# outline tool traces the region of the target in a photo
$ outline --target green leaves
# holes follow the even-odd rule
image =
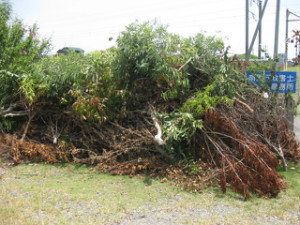
[[[10,19],[10,15],[6,15],[8,16],[6,23],[0,22],[0,38],[0,46],[1,46],[0,55],[1,60],[0,63],[0,68],[7,70],[11,72],[19,74],[29,72],[31,68],[32,63],[38,60],[45,54],[46,54],[49,47],[49,41],[45,39],[40,40],[37,32],[38,29],[36,25],[28,28],[24,25],[21,20],[15,19]]]
[[[167,63],[163,56],[165,51],[166,51],[165,46],[167,45],[166,40],[167,33],[165,27],[161,26],[156,26],[152,25],[148,22],[141,24],[136,22],[129,25],[125,31],[121,33],[117,40],[118,47],[117,51],[117,55],[114,62],[114,72],[116,79],[120,79],[126,83],[126,85],[130,85],[134,80],[146,77],[149,77],[153,79],[157,79],[162,74],[167,72],[168,68]]]
[[[195,132],[197,129],[201,129],[203,128],[203,124],[201,120],[199,120],[195,119],[191,113],[175,112],[173,112],[169,114],[161,114],[160,117],[164,122],[163,129],[163,131],[166,136],[168,140],[179,141],[185,140],[185,141],[189,142],[191,137]]]
[[[184,147],[184,145],[189,143],[192,137],[198,129],[203,129],[203,121],[195,118],[191,113],[183,112],[175,112],[175,111],[171,113],[159,114],[159,116],[163,123],[162,129],[164,138],[165,138],[167,145],[165,146],[167,153],[171,156],[175,156],[176,158],[181,157],[189,157],[189,149]]]
[[[186,66],[186,72],[193,76],[197,74],[197,71],[206,75],[210,77],[214,77],[216,75],[220,73],[221,67],[223,63],[222,57],[224,48],[224,42],[219,38],[208,36],[207,38],[204,34],[200,33],[193,37],[187,38],[182,40],[181,48],[182,56],[184,57],[184,61],[191,60]]]
[[[49,41],[45,39],[40,40],[37,31],[38,29],[36,25],[28,27],[23,24],[21,20],[12,17],[11,6],[8,1],[2,1],[0,4],[0,74],[0,106],[7,105],[19,100],[20,96],[20,91],[27,94],[29,102],[32,102],[34,95],[34,89],[31,75],[33,67],[33,63],[37,61],[47,52],[49,45]]]
[[[18,87],[19,89],[18,82],[19,77],[18,75],[5,70],[0,70],[0,107],[4,104],[9,103],[10,100],[14,100],[15,99],[18,92]]]
[[[193,114],[195,118],[199,117],[203,112],[208,110],[213,109],[221,103],[232,104],[233,102],[232,100],[225,95],[224,96],[214,95],[213,96],[214,82],[213,84],[206,86],[204,91],[199,91],[195,93],[195,96],[187,100],[183,105],[180,110],[180,111],[184,112],[188,112]]]
[[[44,92],[48,98],[55,97],[62,97],[66,95],[69,91],[77,86],[82,86],[81,83],[85,83],[85,77],[84,77],[86,62],[85,58],[81,54],[73,53],[73,52],[68,55],[62,55],[45,58],[34,65],[34,68],[32,76],[37,81],[36,86],[38,92]]]
[[[35,83],[33,79],[32,75],[28,74],[23,74],[20,79],[20,83],[21,85],[19,90],[26,96],[28,104],[31,105],[33,102],[36,95],[35,90]]]

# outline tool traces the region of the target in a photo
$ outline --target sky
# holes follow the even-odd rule
[[[168,25],[168,31],[185,37],[194,36],[198,33],[204,32],[208,35],[213,35],[223,38],[226,46],[230,46],[230,54],[240,54],[245,52],[245,0],[125,0],[31,0],[11,0],[14,15],[23,21],[26,25],[30,26],[35,23],[38,25],[40,35],[51,39],[52,45],[52,54],[64,47],[78,47],[83,49],[87,52],[98,50],[103,50],[112,46],[116,45],[115,41],[120,33],[125,30],[127,25],[137,20],[141,22],[156,20],[163,25]],[[276,0],[269,0],[267,5],[262,24],[262,46],[272,57],[274,49],[275,30]],[[280,9],[279,53],[284,53],[285,49],[285,39],[286,9],[300,16],[300,0],[281,0]],[[250,0],[250,20],[249,41],[250,43],[258,20],[258,7],[256,3],[259,0]],[[289,22],[289,38],[293,34],[292,30],[300,30],[300,21],[295,22]],[[289,58],[295,57],[296,52],[293,44],[289,44]],[[257,55],[258,49],[257,42],[256,42],[252,53]],[[288,19],[300,19],[291,15]],[[111,36],[114,41],[108,41]]]

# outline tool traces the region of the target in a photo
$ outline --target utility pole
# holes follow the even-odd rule
[[[288,34],[288,26],[289,22],[298,22],[300,21],[300,16],[299,16],[294,13],[293,13],[287,9],[286,12],[286,31],[285,36],[286,40],[284,41],[286,41],[285,46],[285,61],[286,67],[287,69],[288,53],[288,45],[289,41]],[[299,18],[299,19],[295,19],[289,20],[289,18],[290,14],[291,14],[296,17]],[[297,56],[296,57],[297,59]]]
[[[277,57],[278,53],[278,46],[279,30],[279,25],[280,9],[280,0],[277,0],[276,11],[276,17],[275,32],[275,37],[274,50],[274,54],[273,58],[275,59]]]
[[[259,32],[258,47],[258,58],[261,59],[261,47],[262,31],[262,27],[260,23],[259,28]],[[260,0],[259,1],[258,5],[259,9],[259,17],[260,21],[262,18],[262,14],[261,12],[262,8],[261,10],[262,5],[262,1]]]
[[[256,29],[253,36],[250,46],[247,51],[246,58],[246,62],[250,61],[249,60],[250,54],[253,48],[254,44],[259,28],[259,27],[261,24],[262,20],[266,7],[266,6],[268,2],[268,0],[265,0],[261,14],[261,18],[260,16],[258,23],[256,27]]]
[[[289,15],[289,11],[287,8],[286,13],[286,26],[285,41],[285,70],[287,70],[288,54],[288,25],[289,19],[288,21]]]
[[[247,58],[248,54],[249,40],[249,0],[246,0],[246,10],[245,17],[246,15],[245,19],[246,27],[245,39],[246,37],[245,44],[245,53],[246,61],[248,61]]]

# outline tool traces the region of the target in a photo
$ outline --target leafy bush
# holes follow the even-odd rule
[[[189,85],[188,81],[185,76],[180,71],[176,69],[176,61],[178,61],[178,46],[180,39],[177,35],[173,35],[167,32],[166,27],[153,24],[148,22],[140,24],[136,22],[129,25],[125,31],[121,33],[117,40],[118,48],[116,57],[114,63],[114,73],[115,79],[119,81],[120,87],[122,89],[126,89],[130,91],[137,80],[148,79],[156,81],[161,80],[168,82],[173,81],[176,85],[169,94],[172,97],[176,97],[179,89],[187,88]]]
[[[182,44],[181,52],[185,62],[186,61],[189,60],[186,66],[186,71],[189,75],[194,76],[200,75],[204,76],[205,75],[211,78],[218,74],[222,72],[222,66],[224,62],[223,60],[224,52],[224,44],[221,38],[210,36],[206,37],[204,34],[200,33],[193,37],[183,39]]]
[[[21,20],[12,17],[11,5],[7,1],[3,1],[0,5],[0,69],[1,73],[0,78],[0,104],[4,104],[6,99],[5,96],[14,95],[18,92],[20,76],[29,73],[32,69],[33,62],[37,61],[45,54],[46,54],[49,47],[49,41],[45,39],[41,40],[38,37],[37,30],[38,30],[37,26],[27,27],[23,24]]]
[[[49,47],[49,41],[45,39],[39,39],[37,32],[39,28],[35,25],[28,27],[23,24],[21,20],[12,17],[11,5],[7,1],[3,1],[0,4],[0,57],[0,66],[1,70],[5,70],[17,74],[21,74],[30,71],[32,63],[40,59],[44,55],[46,54]]]
[[[81,114],[83,119],[87,119],[92,121],[103,122],[109,119],[115,118],[119,111],[122,106],[123,98],[123,92],[117,89],[116,82],[113,75],[112,70],[112,64],[116,55],[116,48],[113,47],[104,51],[95,51],[87,55],[87,63],[85,69],[85,75],[84,77],[86,82],[83,87],[78,86],[75,92],[73,90],[73,96],[79,95],[73,105],[73,107],[77,112]]]
[[[118,94],[114,87],[114,83],[112,79],[111,64],[115,54],[115,47],[104,51],[94,52],[84,56],[71,51],[69,55],[57,55],[45,58],[33,64],[33,69],[31,74],[27,74],[21,77],[21,89],[30,103],[44,99],[47,101],[54,101],[60,104],[70,106],[81,115],[82,120],[105,121],[107,118],[105,111],[109,109],[112,115],[114,108],[117,103]]]
[[[7,102],[9,102],[14,100],[17,98],[18,88],[19,88],[18,83],[19,76],[18,75],[5,70],[0,70],[0,106],[1,106]]]
[[[163,127],[162,128],[164,136],[166,140],[166,144],[165,149],[168,155],[175,159],[191,157],[191,154],[189,150],[188,145],[190,142],[192,137],[198,129],[203,129],[203,121],[199,119],[195,119],[195,118],[191,113],[183,112],[173,112],[171,113],[167,113],[159,115],[163,123]]]
[[[138,24],[137,22],[129,25],[125,31],[121,33],[117,40],[118,47],[116,60],[114,66],[116,79],[119,79],[123,84],[128,85],[132,84],[135,80],[149,77],[154,79],[158,79],[163,74],[169,71],[166,59],[162,57],[166,53],[167,39],[167,33],[165,27],[161,26],[157,27],[152,26],[148,23]]]
[[[10,3],[7,1],[1,1],[0,6],[0,118],[0,127],[10,130],[13,121],[8,121],[8,118],[1,118],[8,109],[13,109],[16,107],[23,107],[27,104],[23,101],[23,97],[20,91],[20,86],[23,80],[27,81],[29,79],[23,79],[32,71],[33,63],[36,62],[46,54],[49,48],[49,41],[45,39],[40,39],[37,33],[38,29],[36,25],[28,27],[23,24],[21,20],[12,17],[12,11]]]
[[[224,96],[214,95],[214,88],[216,88],[215,84],[219,84],[218,80],[210,85],[206,86],[204,90],[196,92],[193,97],[189,98],[183,105],[178,112],[172,112],[168,114],[162,114],[161,118],[163,122],[163,133],[166,138],[167,142],[166,146],[166,150],[168,154],[176,158],[183,158],[192,157],[193,153],[191,148],[188,147],[188,145],[191,141],[194,134],[196,133],[197,129],[204,129],[203,121],[200,116],[206,111],[215,109],[219,104],[232,104],[233,101],[227,96],[225,94]]]
[[[22,89],[27,96],[28,97],[32,91],[40,95],[44,95],[48,98],[58,97],[62,103],[70,96],[70,91],[78,86],[82,86],[85,81],[86,59],[81,54],[71,53],[72,54],[65,55],[53,56],[41,59],[39,62],[33,64],[33,69],[31,73],[27,74],[22,77]],[[35,91],[30,89],[35,88]],[[29,84],[34,83],[31,85]]]
[[[214,87],[213,84],[211,85],[206,86],[204,91],[200,91],[195,93],[195,97],[193,97],[189,99],[184,103],[182,109],[181,107],[181,111],[183,111],[191,113],[197,118],[205,111],[213,109],[221,103],[232,104],[232,100],[225,95],[223,96],[213,95],[212,92]]]

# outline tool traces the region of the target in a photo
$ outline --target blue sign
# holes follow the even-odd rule
[[[271,89],[273,90],[277,90],[279,84],[278,94],[279,93],[286,93],[290,92],[292,93],[296,93],[296,83],[297,73],[295,72],[289,72],[277,71],[273,77]],[[248,80],[249,81],[255,84],[260,87],[259,80],[256,78],[260,78],[262,73],[257,74],[253,75],[249,72],[247,72],[247,76]],[[270,78],[271,74],[271,72],[270,71],[266,71],[265,74],[266,82],[268,82]]]

